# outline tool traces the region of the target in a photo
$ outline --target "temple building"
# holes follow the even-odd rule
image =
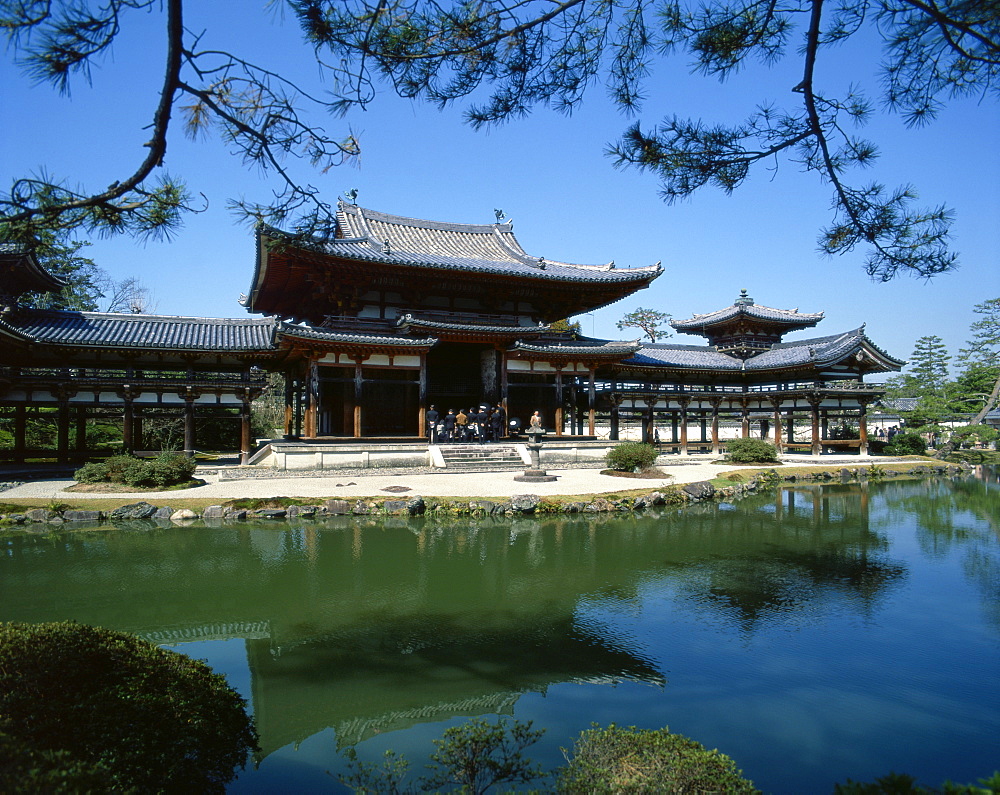
[[[87,418],[111,415],[121,418],[126,448],[137,448],[144,417],[183,416],[185,450],[195,450],[197,418],[230,417],[239,422],[242,460],[251,460],[250,405],[266,388],[268,371],[283,374],[285,417],[282,439],[303,444],[390,441],[427,445],[426,412],[432,404],[443,411],[483,405],[502,406],[508,416],[525,418],[540,410],[552,441],[565,437],[595,446],[620,438],[623,423],[669,452],[721,451],[720,421],[737,419],[745,436],[757,431],[783,449],[804,449],[816,454],[835,446],[867,450],[866,411],[882,390],[863,381],[867,374],[899,370],[903,363],[875,346],[862,329],[784,343],[784,335],[816,326],[824,315],[759,306],[744,290],[730,307],[671,324],[677,332],[705,337],[701,345],[593,339],[566,329],[559,321],[605,307],[649,286],[663,271],[659,264],[636,268],[568,263],[526,253],[514,236],[511,222],[482,225],[443,223],[395,216],[340,202],[335,233],[327,239],[304,238],[264,226],[256,231],[256,263],[249,289],[239,301],[252,316],[239,320],[35,310],[20,305],[19,296],[62,286],[29,254],[9,245],[0,250],[0,411],[13,415],[14,447],[6,455],[20,460],[31,453],[25,439],[25,418],[41,409],[57,409],[60,459],[85,456]],[[849,423],[859,428],[856,438],[837,438],[830,428]],[[75,446],[70,450],[70,428],[75,424]]]

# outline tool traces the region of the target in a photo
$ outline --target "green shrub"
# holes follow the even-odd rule
[[[726,441],[727,459],[739,463],[767,463],[777,461],[777,451],[774,445],[763,440],[749,437],[743,437]]]
[[[98,483],[107,481],[107,468],[103,462],[90,462],[85,464],[75,471],[73,476],[75,480],[81,483]]]
[[[33,625],[0,623],[0,728],[8,748],[18,747],[73,776],[112,776],[114,790],[220,792],[256,748],[256,736],[243,699],[203,662],[165,650],[130,634],[68,622]],[[17,773],[17,760],[1,769]],[[13,783],[0,778],[0,792]],[[98,791],[84,787],[65,791]]]
[[[850,779],[844,784],[834,784],[834,795],[902,795],[908,793],[915,795],[935,795],[940,792],[949,795],[993,795],[1000,792],[1000,772],[994,772],[990,778],[979,780],[978,785],[947,782],[939,789],[928,789],[917,784],[914,777],[904,774],[891,773],[872,782],[855,782]]]
[[[620,728],[613,724],[604,729],[599,727],[583,732],[577,740],[568,763],[558,774],[558,792],[573,794],[616,793],[754,793],[760,792],[741,773],[729,757],[715,750],[709,750],[696,741],[668,730],[639,730],[634,727]]]
[[[884,451],[886,455],[896,456],[915,455],[923,455],[926,451],[926,443],[922,436],[916,433],[910,432],[903,432],[895,435],[891,442],[887,444]]]
[[[618,445],[609,450],[606,456],[606,461],[609,468],[619,471],[643,471],[652,467],[658,454],[652,445],[638,442],[626,442]]]
[[[190,481],[197,465],[195,460],[179,453],[165,452],[150,461],[126,455],[113,456],[105,461],[85,464],[74,473],[74,477],[77,481],[87,483],[107,482],[120,483],[135,487],[166,487]]]

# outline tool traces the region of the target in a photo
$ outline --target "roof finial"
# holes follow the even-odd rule
[[[357,204],[356,200],[359,192],[357,188],[352,188],[345,191],[344,195],[350,204],[355,205]]]
[[[733,303],[738,306],[741,305],[753,305],[754,303],[753,299],[749,297],[745,288],[742,288],[740,294],[737,300]]]
[[[499,225],[505,217],[505,214],[503,210],[495,207],[494,212],[496,219],[496,223]]]

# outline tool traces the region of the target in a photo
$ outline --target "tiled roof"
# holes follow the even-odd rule
[[[799,313],[797,309],[791,310],[782,310],[755,304],[746,294],[745,289],[733,305],[711,313],[697,314],[686,320],[671,321],[669,325],[680,331],[691,331],[727,321],[741,315],[759,320],[782,323],[800,327],[813,326],[823,319],[823,313]]]
[[[397,319],[396,324],[399,328],[406,328],[411,327],[452,331],[458,331],[501,334],[513,334],[536,335],[550,330],[548,325],[525,326],[510,324],[497,324],[493,325],[469,323],[459,323],[420,318],[415,317],[411,314],[404,314]]]
[[[301,241],[274,229],[265,230],[265,235],[288,239],[295,245],[347,259],[438,269],[513,275],[545,280],[621,284],[649,282],[663,271],[660,265],[630,269],[616,269],[613,262],[603,265],[583,265],[566,263],[526,254],[514,236],[512,223],[485,225],[446,223],[395,216],[340,202],[338,213],[338,239]]]
[[[331,331],[325,329],[282,322],[278,330],[279,335],[323,342],[354,344],[387,345],[420,348],[430,348],[438,341],[433,338],[413,338],[407,337]]]
[[[18,330],[37,341],[53,344],[108,348],[205,350],[214,351],[260,351],[272,349],[276,322],[272,319],[222,319],[131,314],[22,310],[14,323]]]
[[[601,340],[584,338],[555,343],[528,343],[519,340],[512,346],[512,350],[523,351],[533,353],[551,353],[565,355],[581,355],[590,354],[626,356],[639,350],[641,346],[639,342]]]
[[[864,348],[891,366],[902,366],[903,362],[895,359],[874,345],[861,328],[837,335],[776,344],[770,349],[744,361],[716,350],[710,346],[688,346],[663,343],[643,346],[636,355],[624,361],[623,364],[644,367],[673,367],[687,369],[737,370],[756,371],[776,370],[800,366],[821,367],[836,363]]]

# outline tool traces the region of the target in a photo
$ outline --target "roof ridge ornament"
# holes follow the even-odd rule
[[[740,295],[733,304],[739,306],[743,306],[754,305],[754,300],[748,295],[746,287],[740,290]]]
[[[357,197],[359,192],[357,188],[352,188],[345,191],[344,195],[347,201],[352,205],[357,206]]]
[[[503,210],[495,207],[494,212],[495,216],[497,225],[500,225],[505,217],[505,214]]]

